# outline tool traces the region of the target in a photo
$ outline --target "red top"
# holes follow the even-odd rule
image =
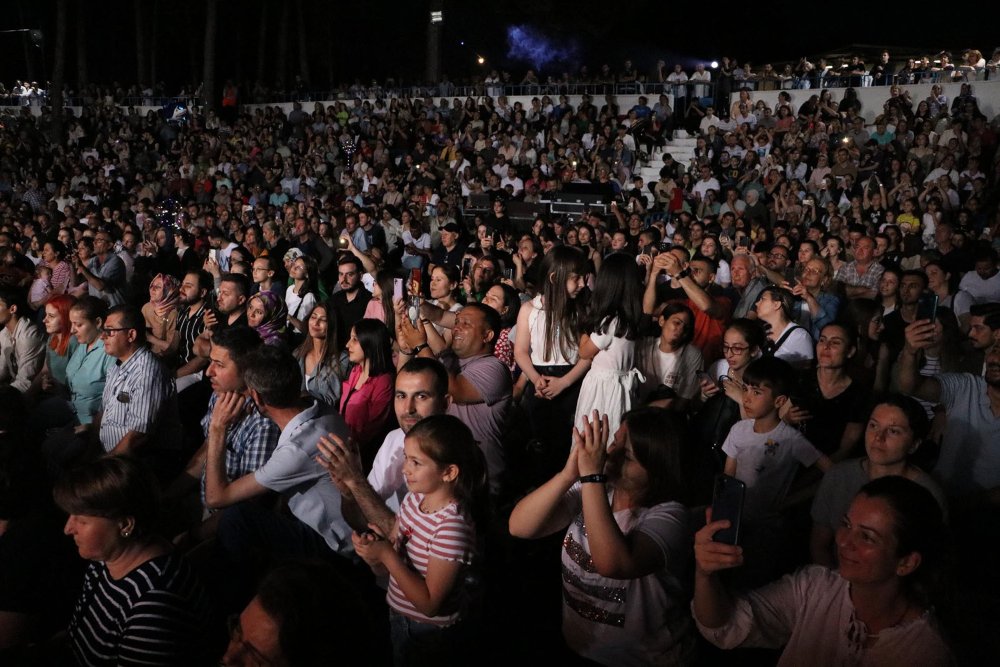
[[[386,373],[375,377],[371,377],[359,388],[355,388],[362,371],[361,365],[356,365],[351,371],[348,380],[344,383],[340,404],[340,411],[350,429],[352,438],[362,446],[387,432],[394,418],[393,403],[394,377],[392,373]]]

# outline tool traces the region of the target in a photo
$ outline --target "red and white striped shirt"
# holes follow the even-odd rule
[[[434,513],[424,513],[419,508],[424,494],[408,493],[403,500],[397,517],[398,525],[397,549],[411,568],[426,578],[429,560],[433,558],[448,561],[457,561],[469,566],[472,560],[475,542],[475,530],[471,521],[460,512],[456,503],[452,503]],[[437,616],[428,617],[418,612],[399,586],[394,577],[390,577],[387,599],[391,609],[416,621],[442,626],[452,625],[460,619],[460,591],[458,585],[449,593]]]

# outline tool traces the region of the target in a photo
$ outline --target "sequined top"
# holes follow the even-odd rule
[[[640,530],[662,550],[664,565],[663,570],[635,579],[614,579],[598,575],[593,565],[582,512],[579,483],[567,493],[565,501],[576,517],[564,537],[562,558],[563,598],[563,633],[570,648],[582,656],[603,664],[620,666],[662,664],[681,664],[691,645],[692,625],[686,606],[688,597],[681,586],[679,575],[684,572],[691,548],[688,526],[688,510],[678,503],[663,503],[650,508],[627,509],[615,513],[614,518],[624,534]],[[609,490],[609,501],[614,494]]]

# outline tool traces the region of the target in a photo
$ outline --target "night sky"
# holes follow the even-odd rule
[[[508,29],[515,25],[548,42],[535,51],[544,55],[558,51],[566,55],[563,62],[545,64],[542,73],[573,71],[586,62],[593,72],[605,60],[617,69],[627,56],[644,72],[650,72],[658,58],[690,65],[697,60],[717,59],[724,53],[758,63],[795,59],[854,44],[915,47],[924,50],[979,48],[988,56],[994,47],[996,17],[967,26],[969,12],[942,13],[932,18],[905,3],[887,3],[884,11],[875,3],[830,5],[808,17],[802,12],[807,3],[778,0],[768,3],[714,3],[715,11],[706,11],[707,2],[673,5],[661,1],[637,0],[628,3],[560,2],[553,0],[507,0],[495,3],[444,1],[443,71],[456,81],[482,73],[474,58],[483,54],[489,66],[508,68],[519,78],[530,62],[508,57]],[[256,80],[261,23],[265,24],[265,81],[274,81],[282,6],[289,6],[287,76],[298,71],[297,6],[302,4],[313,87],[323,87],[330,81],[368,80],[393,75],[410,80],[422,77],[429,1],[373,0],[219,0],[218,79]],[[134,0],[67,0],[69,11],[66,76],[71,85],[77,81],[76,43],[79,6],[84,8],[83,29],[87,54],[87,72],[90,82],[134,82],[137,78]],[[155,60],[155,75],[171,89],[200,78],[204,31],[204,2],[193,0],[143,0],[146,73],[141,78],[148,81]],[[46,38],[42,49],[31,46],[25,34],[0,34],[0,80],[9,87],[15,79],[52,77],[56,0],[3,0],[0,29],[41,28]],[[768,8],[747,11],[748,5]]]

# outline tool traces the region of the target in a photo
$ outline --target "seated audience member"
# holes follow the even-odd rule
[[[109,310],[101,330],[105,353],[118,361],[109,367],[102,397],[102,412],[95,420],[99,425],[99,438],[105,452],[112,454],[130,454],[146,461],[161,478],[168,479],[178,472],[181,464],[177,403],[174,381],[167,370],[145,343],[145,327],[140,312],[128,306],[117,306]]]
[[[180,283],[172,276],[164,274],[159,274],[152,279],[149,285],[149,302],[142,306],[142,313],[145,323],[147,341],[151,349],[157,356],[164,357],[172,350],[176,348],[175,338],[177,331],[178,307],[180,303]]]
[[[252,665],[292,665],[304,667],[320,667],[333,664],[343,657],[346,646],[365,647],[365,652],[377,651],[371,612],[352,582],[325,563],[314,561],[294,561],[274,568],[261,581],[252,600],[242,611],[231,619],[229,643],[220,664],[226,667],[248,667]]]
[[[859,490],[835,535],[840,568],[834,571],[821,566],[808,566],[758,589],[739,594],[730,593],[718,573],[742,565],[751,547],[712,541],[715,533],[730,526],[729,520],[711,521],[695,535],[695,580],[692,610],[701,635],[720,648],[751,647],[782,648],[779,665],[839,665],[850,662],[928,666],[955,664],[953,655],[936,627],[931,601],[927,600],[922,583],[935,575],[946,541],[941,509],[931,493],[911,480],[891,475],[871,481]]]
[[[69,515],[64,532],[74,538],[81,557],[91,562],[86,572],[81,593],[68,628],[68,642],[76,664],[202,664],[208,650],[210,602],[190,566],[157,531],[160,503],[157,481],[141,463],[127,456],[111,455],[70,470],[56,485],[54,493],[58,506]]]
[[[563,636],[570,650],[588,660],[607,665],[634,664],[684,664],[690,657],[693,645],[686,616],[681,610],[687,602],[682,583],[689,556],[684,551],[690,548],[689,513],[684,505],[688,475],[682,459],[681,423],[663,408],[641,407],[626,414],[618,433],[609,434],[607,419],[596,413],[573,433],[575,444],[562,471],[517,503],[509,519],[510,534],[523,538],[539,538],[567,530],[562,542]]]
[[[875,246],[875,240],[864,235],[854,243],[854,260],[843,265],[835,273],[834,280],[840,283],[843,287],[846,297],[850,299],[861,297],[868,298],[876,298],[878,283],[884,268],[875,260],[874,254]]]
[[[722,294],[721,288],[714,284],[715,264],[713,260],[699,258],[688,261],[686,249],[675,246],[671,251],[657,255],[653,262],[643,300],[643,311],[652,316],[655,312],[657,303],[674,300],[685,303],[695,315],[693,344],[701,350],[704,358],[710,361],[720,358],[722,336],[732,308],[730,300]],[[658,285],[658,275],[665,272],[670,282]]]
[[[41,370],[45,360],[45,342],[44,337],[31,320],[23,291],[15,288],[2,287],[0,291],[0,347],[0,386],[10,386],[23,393],[29,389],[35,377]]]
[[[848,371],[858,352],[857,337],[849,324],[833,323],[823,328],[816,343],[816,372],[806,373],[801,379],[801,386],[780,411],[785,422],[798,427],[814,446],[836,462],[852,455],[862,436],[872,394],[870,386],[854,380]]]
[[[224,436],[226,478],[231,481],[256,471],[266,463],[277,445],[280,432],[274,422],[260,414],[255,404],[247,396],[243,410],[224,433],[211,429],[211,420],[215,406],[220,398],[234,392],[245,396],[247,388],[243,378],[244,365],[249,355],[263,344],[256,332],[248,327],[234,327],[220,331],[213,336],[210,363],[206,370],[213,392],[208,403],[208,408],[201,421],[205,439],[202,445],[189,461],[184,472],[167,491],[176,498],[183,500],[183,494],[199,482],[204,485],[207,455],[210,447],[209,438]],[[199,541],[212,536],[219,514],[214,514],[214,519],[197,527],[189,537],[190,541]],[[198,518],[201,518],[202,497],[198,503]]]
[[[344,566],[351,547],[350,528],[342,516],[340,495],[323,468],[314,460],[320,436],[332,433],[346,439],[348,430],[343,418],[324,404],[300,396],[301,376],[298,364],[289,352],[270,346],[263,346],[248,355],[243,363],[243,380],[246,390],[260,415],[274,422],[281,431],[277,446],[271,456],[260,469],[231,480],[227,477],[225,432],[243,416],[246,394],[235,391],[227,392],[216,400],[209,423],[205,472],[205,505],[211,509],[225,509],[219,523],[217,546],[218,566],[225,568],[225,595],[240,597],[252,579],[258,553],[273,557],[316,557]],[[271,491],[282,494],[287,502],[288,513],[278,513],[259,502],[247,502]],[[234,599],[224,599],[221,604],[229,606]]]
[[[288,315],[285,305],[277,293],[269,291],[262,291],[250,297],[247,303],[247,319],[249,327],[254,330],[265,344],[277,346],[286,346],[286,323]]]
[[[660,335],[656,337],[647,337],[638,344],[636,366],[645,378],[640,387],[639,394],[640,402],[661,407],[668,407],[683,413],[699,393],[697,374],[704,366],[704,361],[700,350],[692,342],[694,334],[694,315],[686,305],[678,303],[668,303],[658,316]],[[669,388],[676,396],[673,400],[659,396],[663,388]]]
[[[339,344],[336,335],[337,328],[335,311],[329,302],[321,302],[314,307],[306,323],[307,334],[303,342],[295,351],[303,378],[303,390],[318,400],[335,407],[339,406],[342,389],[342,381],[346,374]]]
[[[385,434],[392,429],[392,392],[394,373],[392,358],[392,344],[389,331],[382,322],[372,319],[361,319],[353,326],[345,346],[349,361],[353,366],[343,386],[339,407],[353,439],[358,444],[366,464],[372,460]]]

